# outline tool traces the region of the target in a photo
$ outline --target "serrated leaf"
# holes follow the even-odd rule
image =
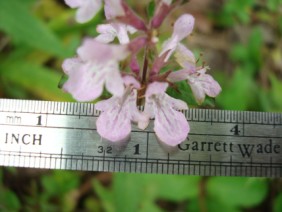
[[[268,189],[267,181],[264,179],[252,179],[248,178],[228,177],[213,177],[208,180],[207,184],[207,188],[208,196],[213,199],[218,201],[225,205],[229,206],[246,207],[253,207],[261,203],[267,195]]]
[[[10,1],[0,0],[0,30],[2,30],[10,36],[15,43],[24,44],[32,47],[38,49],[63,57],[67,56],[66,52],[58,38],[54,34],[46,25],[35,17],[30,12],[26,6],[24,1],[18,0],[8,0]]]

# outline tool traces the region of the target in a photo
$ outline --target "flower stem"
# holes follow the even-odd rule
[[[138,91],[138,96],[137,105],[139,106],[144,105],[145,95],[147,83],[147,74],[149,61],[148,60],[148,54],[149,50],[148,46],[146,46],[144,52],[144,60],[143,67],[142,71],[140,75],[141,79],[141,88],[143,88]]]

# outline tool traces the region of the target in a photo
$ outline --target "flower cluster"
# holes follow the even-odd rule
[[[132,122],[137,124],[140,129],[146,129],[151,119],[154,119],[154,130],[159,141],[171,146],[176,146],[187,138],[190,128],[185,116],[179,111],[188,109],[187,104],[181,100],[170,97],[166,92],[169,86],[176,87],[175,83],[184,80],[190,85],[196,100],[200,105],[204,100],[205,96],[215,97],[220,93],[221,87],[210,75],[206,74],[208,67],[202,66],[197,67],[197,62],[193,53],[180,42],[190,35],[194,26],[194,17],[189,14],[183,14],[175,21],[172,36],[162,44],[162,48],[158,50],[158,30],[169,13],[176,7],[183,4],[183,0],[157,0],[156,2],[154,14],[147,23],[142,19],[128,6],[124,0],[65,0],[66,4],[73,8],[77,8],[76,20],[81,23],[90,21],[103,6],[107,22],[97,26],[98,37],[92,38],[87,38],[77,50],[77,57],[64,60],[63,69],[68,78],[62,89],[70,93],[77,101],[92,101],[100,97],[105,89],[113,96],[108,99],[99,101],[94,107],[102,112],[96,123],[98,132],[103,138],[113,142],[118,142],[128,139],[130,135]],[[178,64],[176,70],[162,71],[165,66],[173,60]],[[138,109],[139,104],[144,106],[144,112]],[[142,60],[140,63],[140,54],[142,54]]]

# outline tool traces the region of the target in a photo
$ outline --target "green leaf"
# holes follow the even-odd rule
[[[282,193],[280,193],[276,198],[274,202],[274,212],[281,212],[282,210]]]
[[[166,175],[151,175],[149,183],[151,184],[150,186],[156,185],[157,186],[156,193],[156,197],[176,202],[194,198],[198,196],[199,192],[199,183],[201,179],[201,177],[197,176],[188,176]]]
[[[249,38],[248,46],[249,56],[250,61],[255,65],[257,70],[261,67],[263,59],[262,53],[263,43],[263,39],[261,30],[258,28],[254,28]]]
[[[16,194],[13,192],[7,189],[1,189],[0,196],[0,210],[3,211],[18,211],[20,209],[21,205],[19,200]]]
[[[154,16],[156,5],[154,0],[150,1],[147,7],[147,13],[150,19],[151,18]]]
[[[248,49],[245,46],[241,44],[236,44],[232,47],[230,56],[233,61],[236,62],[247,62],[249,59]]]
[[[45,25],[30,13],[27,8],[24,1],[20,0],[10,0],[8,1],[4,0],[0,0],[0,30],[2,30],[6,33],[18,44],[24,44],[59,56],[63,57],[67,56],[65,50],[57,37],[50,31],[46,25]]]
[[[160,211],[161,209],[155,204],[156,200],[161,199],[173,201],[177,202],[180,201],[187,200],[192,198],[196,198],[199,193],[199,182],[202,177],[190,176],[164,175],[131,174],[118,173],[114,175],[113,181],[112,192],[105,189],[96,181],[94,181],[94,188],[97,193],[102,200],[104,206],[107,211],[112,211],[113,207],[118,211],[128,212],[135,211]]]
[[[107,212],[113,212],[115,211],[114,202],[114,194],[106,189],[95,179],[94,179],[92,183],[93,188],[94,190],[102,201],[104,208]],[[123,200],[121,201],[126,201],[124,200]]]
[[[282,89],[282,84],[281,80],[280,80],[275,77],[275,75],[270,75],[271,88],[270,95],[274,105],[273,104],[274,108],[278,111],[281,111],[282,109],[282,97],[281,93]]]
[[[221,93],[216,99],[216,103],[222,107],[220,108],[231,110],[249,110],[247,109],[257,110],[256,105],[254,102],[256,102],[258,93],[257,85],[255,83],[252,76],[252,67],[250,67],[250,69],[247,65],[244,69],[239,68],[235,70],[235,72],[232,77],[231,80],[226,80],[220,83],[224,89],[223,89]]]
[[[207,184],[207,188],[208,196],[213,199],[218,201],[225,205],[229,206],[246,207],[253,207],[259,204],[264,200],[267,195],[268,189],[268,185],[266,179],[260,179],[229,177],[213,177],[208,180]]]
[[[226,205],[222,203],[217,200],[205,197],[204,195],[203,197],[192,199],[192,200],[188,202],[187,209],[188,212],[192,211],[193,212],[203,211],[212,212],[240,212],[241,210],[233,206]]]
[[[13,61],[7,60],[4,64],[0,64],[0,71],[2,79],[7,83],[11,85],[15,84],[25,89],[35,96],[36,96],[42,99],[57,101],[73,101],[69,94],[64,93],[61,89],[58,88],[58,84],[61,78],[61,74],[53,70],[32,63],[27,61]]]
[[[126,174],[120,173],[115,175],[114,180],[114,186],[113,184],[114,194],[115,198],[114,199],[115,207],[117,211],[129,212],[134,211],[138,211],[138,209],[144,197],[144,187],[144,179],[143,175],[130,174]]]
[[[59,197],[66,194],[76,188],[79,184],[79,176],[73,172],[69,171],[64,171],[58,170],[60,171],[54,171],[52,175],[43,176],[41,180],[42,185],[46,193],[50,196],[55,196]]]

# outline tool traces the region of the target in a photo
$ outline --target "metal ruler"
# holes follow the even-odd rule
[[[95,123],[99,114],[92,103],[72,103],[40,101],[0,99],[0,166],[9,166],[35,168],[80,170],[87,171],[125,172],[196,175],[209,176],[249,176],[272,177],[282,177],[282,113],[242,112],[215,110],[191,109],[184,112],[190,124],[191,130],[186,141],[174,148],[168,148],[158,142],[153,131],[153,122],[144,132],[133,126],[130,141],[125,143],[113,143],[103,140],[96,132]]]

